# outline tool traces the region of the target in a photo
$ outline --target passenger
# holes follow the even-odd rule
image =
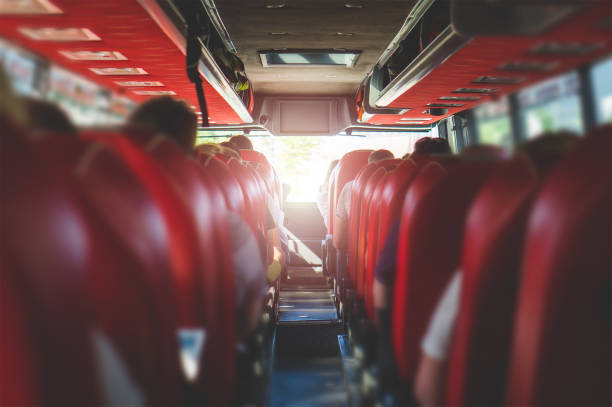
[[[23,98],[28,116],[28,124],[31,130],[35,133],[61,133],[69,135],[76,136],[78,132],[77,128],[71,121],[65,112],[58,106],[50,102],[31,98]]]
[[[396,259],[399,230],[399,219],[390,228],[379,256],[375,270],[375,278],[373,286],[373,299],[375,308],[378,316],[385,312],[389,307],[391,291],[393,286],[395,275]],[[413,153],[408,156],[411,158],[434,154],[451,154],[451,149],[446,139],[425,137],[418,140],[415,144]]]
[[[197,116],[189,106],[184,102],[173,98],[169,96],[161,96],[163,97],[152,98],[138,106],[128,119],[126,127],[141,130],[159,132],[176,142],[184,151],[190,154],[194,153],[195,142],[197,133]]]
[[[346,249],[348,237],[348,221],[350,213],[351,196],[353,181],[349,181],[344,186],[338,198],[336,210],[336,217],[334,221],[333,245],[338,249]],[[368,164],[394,158],[393,153],[388,150],[380,149],[372,152],[368,157]]]
[[[222,146],[233,150],[237,153],[240,154],[240,148],[238,148],[235,144],[230,141],[225,141],[219,144]]]
[[[243,135],[236,135],[231,137],[229,141],[233,144],[240,149],[247,150],[254,150],[253,145],[251,141],[247,136]]]
[[[242,158],[239,152],[236,151],[236,149],[227,147],[222,143],[218,145],[219,149],[220,150],[218,154],[220,154],[229,158],[232,158],[242,162]]]
[[[263,306],[263,299],[267,290],[264,263],[256,239],[247,223],[236,213],[228,210],[228,219],[232,251],[233,268],[235,277],[236,303],[239,340],[242,341],[258,326]],[[165,96],[152,99],[140,105],[130,117],[127,124],[128,128],[142,129],[161,133],[174,140],[188,154],[193,155],[196,150],[195,146],[197,118],[191,109],[183,102]],[[202,152],[220,151],[225,148],[218,145],[209,146],[205,144],[197,147]]]
[[[425,137],[418,140],[415,144],[413,153],[409,157],[413,158],[431,154],[450,154],[451,150],[447,140],[440,138]]]
[[[415,395],[419,401],[421,406],[434,406],[442,404],[444,397],[444,381],[446,374],[448,353],[450,349],[453,332],[458,312],[462,274],[457,270],[450,280],[433,314],[421,345],[421,357],[415,380]],[[517,148],[518,152],[522,153],[528,157],[541,175],[549,170],[567,153],[573,148],[579,139],[576,135],[569,132],[552,133],[544,134],[537,138],[521,143]]]
[[[324,180],[319,189],[316,200],[317,206],[323,218],[327,230],[329,228],[327,216],[328,216],[329,202],[329,180],[332,172],[338,164],[339,160],[337,159],[331,162],[329,166]]]

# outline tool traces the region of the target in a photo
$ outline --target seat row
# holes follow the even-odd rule
[[[138,404],[179,405],[192,402],[222,406],[235,402],[237,334],[235,287],[228,212],[238,213],[256,234],[262,253],[266,253],[266,194],[278,197],[278,181],[264,157],[248,151],[245,162],[205,156],[190,158],[169,139],[153,134],[131,134],[129,138],[119,132],[87,132],[77,139],[59,135],[36,139],[10,123],[3,123],[0,181],[2,192],[0,271],[2,341],[0,345],[1,405],[59,405]],[[267,313],[274,313],[276,293],[274,284],[268,292]],[[274,321],[274,315],[267,315],[266,321]]]
[[[414,385],[420,360],[421,343],[435,309],[452,275],[458,270],[462,278],[457,317],[452,338],[444,388],[445,405],[512,405],[609,404],[611,323],[610,290],[611,205],[610,158],[612,129],[608,126],[594,130],[552,168],[547,168],[548,151],[537,151],[529,157],[486,147],[470,147],[459,156],[431,156],[366,164],[369,151],[355,151],[342,157],[330,185],[330,220],[344,183],[353,180],[347,251],[337,251],[336,268],[328,261],[327,270],[335,278],[337,299],[365,374],[371,377],[363,383],[386,379],[380,368],[381,344],[388,344],[394,363],[393,389],[399,403],[414,403]],[[388,326],[382,325],[375,308],[373,289],[376,265],[386,237],[395,222],[399,224],[394,285]],[[363,400],[373,399],[376,388],[362,388]],[[378,389],[389,388],[388,383],[378,383]]]

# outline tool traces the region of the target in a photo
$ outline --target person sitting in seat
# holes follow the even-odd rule
[[[350,211],[352,187],[354,181],[349,181],[344,186],[338,198],[336,209],[336,216],[334,223],[333,243],[335,248],[340,249],[346,249],[348,237],[348,223]],[[394,158],[393,153],[388,150],[380,149],[372,152],[368,157],[368,164]]]
[[[462,275],[460,271],[456,271],[450,280],[433,314],[421,345],[421,356],[415,380],[415,394],[421,406],[434,406],[442,404],[444,399],[444,380],[446,376],[448,354],[450,350],[452,337],[456,320],[458,315]],[[575,134],[568,132],[560,132],[555,134],[545,134],[531,140],[524,142],[518,146],[517,150],[527,156],[540,174],[544,174],[548,171],[567,153],[574,147],[579,138]]]
[[[50,102],[31,98],[24,98],[24,102],[29,119],[28,124],[30,129],[35,133],[54,133],[65,134],[73,136],[77,135],[78,131],[76,127],[71,121],[65,112],[58,106]]]
[[[440,138],[425,137],[418,140],[415,144],[413,153],[409,155],[410,158],[414,158],[434,154],[450,154],[451,150],[447,140]]]
[[[228,219],[232,251],[233,268],[235,277],[236,303],[239,340],[243,341],[258,326],[262,310],[264,297],[267,290],[264,263],[256,239],[247,223],[236,213],[228,210]],[[197,116],[185,103],[166,96],[151,99],[139,106],[128,119],[127,128],[132,129],[158,132],[173,140],[189,155],[193,155],[196,150],[195,145],[197,125]],[[214,148],[206,146],[200,148],[205,151],[218,151],[223,148],[214,144]]]
[[[240,148],[238,148],[235,144],[230,141],[223,141],[225,142],[221,142],[219,145],[223,147],[228,148],[234,151],[239,155],[240,153]]]
[[[253,145],[251,141],[247,136],[243,135],[235,135],[230,138],[229,142],[231,143],[240,149],[247,150],[254,150]]]
[[[328,214],[329,198],[329,180],[332,172],[338,164],[339,160],[337,159],[331,162],[328,168],[324,181],[320,186],[319,191],[317,195],[316,202],[318,208],[323,218],[326,228],[329,227],[327,218]]]
[[[195,143],[197,132],[197,116],[189,106],[184,102],[173,98],[169,96],[162,96],[150,99],[138,106],[128,119],[127,123],[127,127],[139,130],[163,133],[167,137],[173,140],[182,150],[191,155],[194,154]]]

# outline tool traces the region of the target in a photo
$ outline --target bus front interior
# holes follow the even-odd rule
[[[0,405],[5,406],[508,406],[612,406],[612,165],[612,2],[603,0],[0,0]]]

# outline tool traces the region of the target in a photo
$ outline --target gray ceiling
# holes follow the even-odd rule
[[[369,0],[359,1],[317,0],[216,0],[216,5],[223,21],[238,51],[238,55],[245,63],[247,74],[257,94],[310,95],[353,95],[363,79],[371,69],[383,51],[401,27],[415,0]],[[277,67],[263,68],[257,50],[275,48],[302,49],[322,49],[341,48],[363,51],[354,68],[338,67]],[[265,5],[283,3],[286,7],[269,9]],[[346,8],[346,3],[363,5],[363,8]],[[270,35],[271,32],[288,32],[285,36]],[[354,34],[351,36],[338,36],[337,32]]]

